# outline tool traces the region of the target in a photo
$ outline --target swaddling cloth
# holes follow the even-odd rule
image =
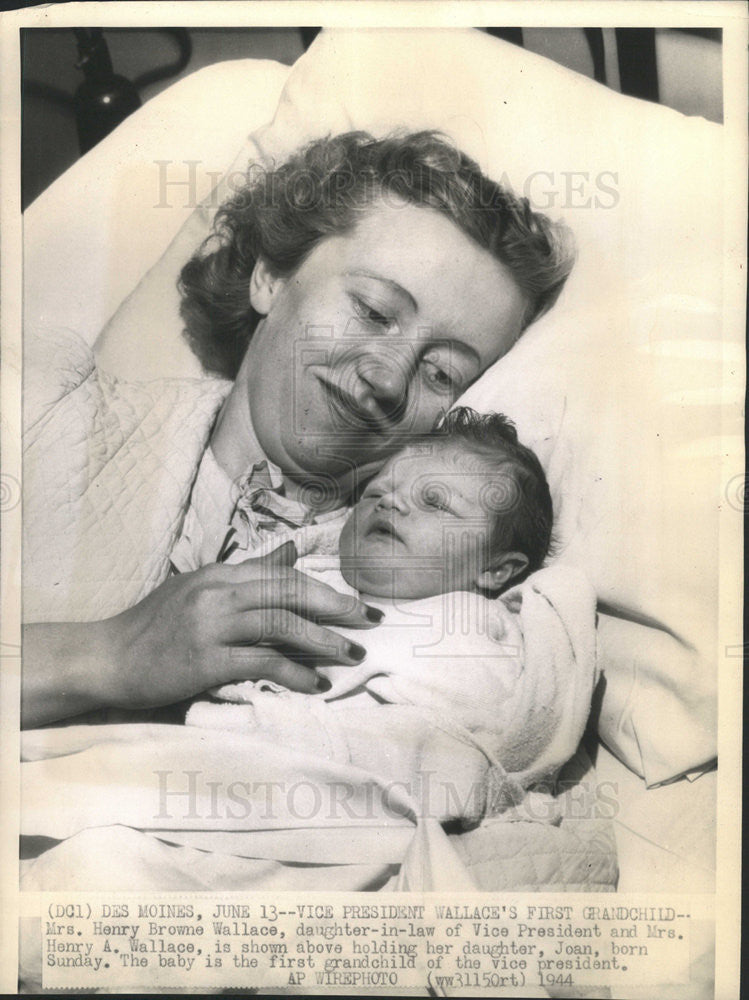
[[[331,689],[323,695],[301,696],[316,702],[323,700],[335,707],[385,703],[417,705],[446,715],[470,729],[495,726],[500,706],[506,702],[522,671],[523,640],[517,617],[502,601],[492,601],[474,593],[456,592],[418,600],[372,601],[386,615],[379,627],[366,631],[336,628],[338,633],[367,646],[367,657],[361,665],[320,667],[317,671],[331,682]],[[297,561],[297,568],[345,593],[355,593],[339,572],[337,556],[309,555]],[[257,703],[259,686],[268,697],[272,697],[270,685],[245,682],[223,686],[214,692],[220,699],[232,702]]]
[[[393,754],[406,754],[409,740],[424,740],[414,722],[418,718],[478,747],[526,786],[551,774],[575,752],[587,721],[596,675],[595,642],[595,598],[589,583],[575,570],[559,566],[535,574],[494,601],[466,591],[417,600],[380,604],[386,615],[381,625],[365,633],[336,629],[367,646],[367,657],[360,666],[318,668],[332,683],[325,695],[299,695],[260,681],[223,686],[214,694],[234,704],[195,703],[188,714],[187,724],[233,729],[246,727],[293,746],[308,745],[309,751],[376,770],[378,752],[391,772]],[[363,721],[384,705],[409,707],[400,728],[382,717],[383,739],[365,747],[361,737]],[[298,566],[333,583],[329,574],[336,571],[330,558],[306,557]]]

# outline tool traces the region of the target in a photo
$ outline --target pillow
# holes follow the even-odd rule
[[[600,603],[599,654],[606,681],[599,720],[599,735],[627,765],[654,785],[704,765],[716,753],[717,562],[722,450],[727,430],[741,434],[740,402],[721,406],[728,370],[741,359],[741,345],[727,343],[721,328],[721,127],[618,94],[542,58],[480,32],[468,30],[324,31],[289,73],[273,121],[260,129],[234,162],[239,167],[252,157],[270,165],[310,138],[356,128],[382,134],[397,129],[437,128],[448,134],[492,176],[531,198],[535,207],[567,220],[576,233],[580,258],[560,300],[466,395],[464,403],[508,413],[547,468],[557,513],[557,558],[582,567],[596,588]],[[158,322],[158,336],[168,347],[159,363],[195,372],[180,340],[173,285],[178,270],[208,230],[216,195],[192,214],[157,264],[115,316],[97,345],[105,365],[133,365],[132,337],[151,325],[155,304],[170,299]],[[212,66],[212,101],[219,108],[228,87]]]

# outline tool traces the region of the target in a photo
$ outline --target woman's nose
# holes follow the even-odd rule
[[[371,356],[362,360],[358,369],[359,376],[376,402],[384,417],[391,420],[396,419],[403,413],[407,404],[410,375],[409,367],[404,360],[393,358],[382,359]]]

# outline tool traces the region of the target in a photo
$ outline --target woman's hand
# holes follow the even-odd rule
[[[248,679],[270,679],[298,691],[313,693],[326,684],[314,671],[314,664],[332,662],[353,664],[362,661],[366,650],[319,623],[325,622],[353,628],[377,625],[382,613],[293,569],[296,553],[292,542],[265,557],[234,565],[213,565],[167,580],[131,609],[102,622],[26,626],[24,637],[23,725],[37,725],[99,707],[148,708],[177,702],[219,684]]]

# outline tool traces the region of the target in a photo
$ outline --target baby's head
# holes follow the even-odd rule
[[[501,414],[481,415],[466,407],[450,411],[437,429],[396,454],[367,486],[343,528],[340,541],[341,570],[348,583],[366,594],[394,599],[415,599],[453,591],[477,591],[495,595],[540,567],[549,551],[553,519],[552,502],[543,469],[533,452],[519,443],[513,424]]]

